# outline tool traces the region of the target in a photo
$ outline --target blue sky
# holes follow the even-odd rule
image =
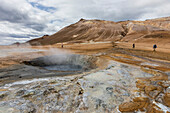
[[[77,22],[80,18],[91,19],[98,19],[114,21],[131,20],[142,20],[161,17],[170,16],[170,0],[113,0],[0,0],[0,45],[5,45],[10,44],[16,42],[23,42],[31,39],[40,37],[46,34],[50,35],[56,32],[62,28],[70,24]]]
[[[50,7],[42,5],[36,2],[29,2],[32,6],[41,10],[43,10],[49,12],[55,11],[58,10],[54,7]]]

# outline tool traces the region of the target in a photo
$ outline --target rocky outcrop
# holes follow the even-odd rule
[[[136,87],[137,87],[141,95],[146,96],[144,97],[136,97],[130,102],[126,102],[119,105],[119,110],[122,112],[131,112],[144,111],[147,113],[167,113],[167,111],[170,111],[170,109],[168,108],[170,104],[170,99],[169,101],[170,96],[169,89],[170,83],[168,80],[167,75],[163,74],[161,76],[160,72],[159,75],[147,78],[142,78],[138,79],[136,83]]]

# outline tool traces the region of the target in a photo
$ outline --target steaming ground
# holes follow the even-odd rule
[[[8,47],[6,54],[8,56],[0,58],[0,82],[1,80],[0,89],[0,111],[6,111],[18,113],[23,112],[33,112],[37,113],[44,112],[46,113],[57,112],[110,112],[116,113],[121,112],[138,112],[144,110],[149,113],[164,112],[170,111],[168,97],[169,99],[169,91],[170,82],[169,78],[170,74],[170,54],[159,50],[156,52],[152,52],[152,49],[132,49],[127,46],[127,44],[118,44],[115,48],[111,43],[78,44],[65,44],[63,49],[60,44],[50,46],[38,47],[25,47],[21,48]],[[64,65],[69,63],[77,65],[85,66],[84,69],[91,68],[91,70],[78,73],[69,73],[65,70],[60,71],[62,72],[45,69],[41,66],[55,66],[57,63],[60,64],[64,63]],[[4,47],[1,51],[5,51]],[[136,106],[138,105],[144,105],[142,106]]]
[[[0,57],[4,57],[11,56],[15,54],[29,53],[32,52],[40,52],[45,51],[47,50],[40,49],[36,49],[21,47],[15,48],[9,47],[11,48],[4,48],[0,49],[0,54],[1,52]]]

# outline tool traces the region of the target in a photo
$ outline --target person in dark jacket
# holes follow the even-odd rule
[[[135,48],[135,44],[131,45],[134,47],[132,48]]]
[[[153,51],[156,51],[157,45],[155,43],[153,46]]]

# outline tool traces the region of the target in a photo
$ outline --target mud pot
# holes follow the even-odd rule
[[[84,55],[72,54],[68,54],[66,55],[56,55],[46,56],[40,57],[26,61],[24,61],[19,64],[13,65],[9,67],[5,68],[1,68],[0,71],[1,85],[15,81],[26,79],[39,78],[45,77],[64,76],[79,74],[85,72],[87,72],[98,67],[96,63],[98,60],[99,59],[92,56]]]
[[[95,63],[97,59],[95,59],[89,56],[81,55],[72,54],[70,55],[60,55],[46,56],[34,59],[30,61],[25,61],[23,62],[27,65],[37,66],[43,68],[47,70],[62,72],[81,72],[90,70],[96,68],[96,67]]]

